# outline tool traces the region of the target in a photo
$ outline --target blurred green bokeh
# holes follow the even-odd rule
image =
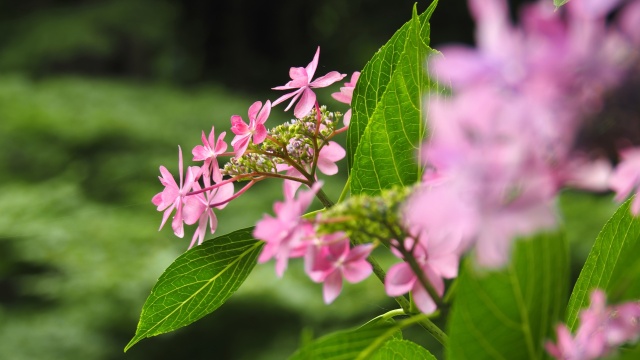
[[[246,117],[246,110],[253,101],[275,96],[258,88],[246,93],[255,83],[285,84],[288,66],[305,66],[318,43],[323,43],[323,57],[330,66],[345,66],[343,73],[358,69],[410,15],[412,1],[394,3],[332,0],[313,7],[312,20],[295,23],[303,32],[284,23],[263,33],[240,32],[237,38],[224,33],[194,35],[207,28],[206,17],[198,12],[209,7],[205,1],[38,1],[0,3],[0,359],[168,359],[173,358],[280,359],[295,351],[303,329],[317,336],[332,330],[363,323],[372,317],[396,307],[375,279],[347,287],[332,306],[322,304],[321,287],[306,278],[295,260],[282,280],[275,277],[272,263],[260,265],[227,304],[213,314],[178,332],[142,341],[125,354],[121,351],[134,333],[141,306],[160,273],[188,246],[191,233],[178,240],[168,228],[157,232],[161,217],[149,200],[162,189],[157,179],[159,164],[177,173],[177,146],[181,145],[188,164],[192,147],[200,143],[200,134],[215,125],[218,132],[226,130],[230,142],[229,118],[233,113]],[[609,197],[566,192],[559,202],[573,247],[575,277],[600,227],[615,208]],[[280,182],[262,182],[218,214],[220,235],[255,223],[281,196]],[[345,181],[343,163],[341,174],[325,184],[329,196],[336,200]],[[212,16],[218,19],[247,5],[243,2],[224,5]],[[416,342],[433,341],[418,329],[408,332]],[[276,125],[288,118],[281,111],[273,111],[269,122]],[[205,51],[207,36],[222,42],[214,50]],[[444,16],[460,6],[461,0],[450,7],[441,6]],[[287,1],[284,5],[305,7],[307,2]],[[433,17],[446,29],[447,16]],[[215,54],[227,60],[217,63],[209,58]],[[296,14],[291,7],[280,16]],[[273,56],[274,49],[285,55]],[[395,260],[382,258],[387,265]]]

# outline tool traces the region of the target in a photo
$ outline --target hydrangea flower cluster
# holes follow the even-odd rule
[[[177,236],[184,237],[184,225],[199,223],[190,246],[203,242],[207,227],[214,233],[217,221],[213,208],[220,209],[259,181],[269,178],[283,179],[284,201],[274,204],[275,217],[267,214],[257,223],[253,235],[266,243],[258,260],[261,264],[275,258],[277,275],[282,277],[290,258],[303,258],[307,275],[315,282],[324,283],[324,302],[331,303],[341,292],[343,281],[360,282],[374,272],[384,283],[387,295],[395,297],[411,292],[414,304],[422,313],[431,314],[441,305],[445,279],[456,278],[461,255],[473,250],[477,265],[497,268],[507,263],[513,239],[557,226],[555,198],[560,189],[569,186],[596,191],[615,190],[619,202],[640,188],[640,130],[637,126],[639,110],[627,111],[628,104],[617,102],[619,90],[640,85],[640,0],[631,0],[617,10],[618,0],[573,1],[559,12],[546,0],[524,7],[519,28],[510,23],[506,0],[468,0],[477,25],[478,49],[451,45],[430,60],[431,76],[450,86],[452,95],[432,95],[427,111],[431,135],[419,154],[426,171],[422,181],[413,188],[389,189],[376,196],[354,196],[334,206],[320,188],[317,171],[331,176],[339,171],[335,163],[345,157],[345,150],[331,139],[348,128],[352,110],[343,115],[318,104],[313,89],[324,88],[347,76],[333,71],[314,80],[319,58],[319,48],[309,66],[290,68],[290,82],[272,89],[291,91],[274,101],[255,101],[248,110],[248,124],[238,115],[231,116],[233,151],[228,153],[223,131],[216,139],[215,128],[193,149],[194,161],[203,161],[201,167],[189,167],[183,181],[182,151],[179,157],[179,185],[166,168],[160,167],[163,190],[152,201],[164,213],[161,228],[175,210],[171,226]],[[384,275],[369,256],[378,243],[388,247],[401,260]],[[273,107],[291,98],[285,112],[295,105],[293,120],[269,129],[265,125]],[[333,98],[350,105],[359,75],[356,71]],[[571,340],[565,329],[559,344],[550,351],[564,354],[585,343]],[[315,196],[325,205],[326,210],[314,216],[305,214]],[[617,115],[612,124],[601,124],[604,113]],[[633,214],[640,213],[640,196],[632,204]],[[218,157],[231,157],[225,165],[219,166]],[[249,182],[236,192],[234,182]],[[621,343],[613,341],[601,349]],[[608,51],[591,51],[604,46]],[[297,190],[303,184],[310,190]]]
[[[264,104],[257,100],[248,109],[248,125],[239,114],[231,116],[231,130],[235,136],[231,141],[233,152],[227,152],[228,145],[225,141],[226,132],[221,132],[217,138],[214,126],[208,136],[202,131],[202,145],[193,147],[193,161],[203,162],[201,166],[190,166],[184,176],[182,151],[179,147],[179,186],[164,165],[160,167],[160,180],[165,189],[151,199],[160,211],[164,211],[161,229],[173,213],[172,226],[175,236],[184,237],[184,225],[199,224],[190,247],[203,242],[207,222],[212,234],[215,230],[217,221],[213,208],[222,209],[232,200],[239,196],[257,182],[267,178],[279,178],[285,180],[285,193],[291,200],[301,183],[311,187],[316,181],[316,169],[330,176],[338,172],[335,163],[345,157],[345,151],[340,145],[330,140],[337,134],[346,131],[347,127],[337,126],[343,115],[339,112],[330,112],[316,102],[312,88],[326,87],[347,76],[334,71],[312,81],[319,58],[319,47],[312,61],[306,68],[291,68],[290,73],[292,80],[285,85],[273,89],[294,91],[281,97],[272,103],[268,99]],[[296,100],[300,100],[294,112],[297,118],[267,131],[265,124],[273,106],[293,96],[289,108]],[[350,96],[355,82],[345,84],[341,91],[340,101],[350,103]],[[249,181],[246,185],[235,193],[234,182]],[[222,166],[218,163],[220,157],[230,157],[229,161]]]
[[[289,258],[305,256],[307,272],[312,280],[324,283],[325,302],[332,302],[341,291],[343,277],[349,282],[358,282],[369,276],[372,271],[371,265],[365,260],[373,248],[371,244],[351,247],[349,239],[344,233],[316,235],[312,222],[302,217],[316,195],[327,207],[333,205],[321,191],[316,174],[318,170],[327,176],[338,173],[336,162],[345,157],[346,152],[339,144],[330,140],[336,135],[347,130],[349,119],[344,119],[344,126],[340,126],[341,112],[329,112],[325,106],[320,106],[312,89],[326,87],[347,76],[334,71],[313,80],[319,59],[319,47],[312,61],[304,68],[293,67],[290,71],[291,81],[275,90],[294,90],[273,101],[256,101],[248,109],[248,124],[239,114],[231,117],[231,130],[235,136],[231,142],[233,152],[227,152],[228,145],[225,141],[226,132],[220,133],[217,138],[214,126],[208,136],[202,131],[202,144],[193,147],[193,161],[201,161],[202,166],[189,166],[183,180],[183,160],[181,147],[179,150],[179,185],[164,166],[160,166],[160,180],[165,189],[153,197],[152,201],[159,211],[164,211],[160,229],[173,213],[172,226],[175,236],[184,237],[184,224],[191,225],[198,223],[189,248],[202,243],[208,228],[213,235],[218,224],[214,209],[223,209],[228,203],[242,194],[259,181],[269,178],[283,179],[285,201],[274,204],[275,218],[266,215],[256,226],[254,236],[266,243],[258,262],[276,259],[276,272],[280,277],[286,268]],[[297,102],[294,112],[295,119],[270,129],[265,126],[273,106],[293,97],[285,112]],[[333,96],[340,102],[350,104],[359,73],[355,72],[347,83]],[[297,189],[303,184],[309,187],[310,191],[301,191],[296,198]],[[249,182],[236,192],[234,182]],[[220,157],[231,157],[223,166],[218,163]]]
[[[606,306],[606,295],[602,290],[596,289],[591,293],[591,302],[590,307],[580,312],[580,325],[573,336],[564,323],[557,326],[557,344],[549,342],[545,345],[548,352],[557,359],[568,360],[590,360],[599,358],[609,355],[618,347],[626,343],[636,342],[640,337],[640,301],[629,302],[613,306]]]

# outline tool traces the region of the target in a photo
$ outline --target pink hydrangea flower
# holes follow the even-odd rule
[[[575,336],[572,336],[568,328],[563,324],[557,326],[557,344],[548,341],[544,346],[551,355],[560,360],[588,360],[600,358],[609,354],[620,345],[630,342],[636,342],[640,336],[640,302],[631,302],[609,307],[606,306],[606,296],[603,291],[596,289],[591,294],[591,302],[590,307],[580,312],[580,325],[576,332]]]
[[[631,205],[631,210],[634,215],[638,215],[640,211],[640,147],[636,147],[627,149],[621,152],[622,161],[618,164],[609,180],[609,185],[612,190],[616,192],[615,201],[623,201],[631,193],[635,190],[636,196]]]
[[[312,223],[302,217],[314,198],[322,183],[316,182],[309,191],[301,191],[296,198],[285,197],[285,202],[276,202],[274,205],[275,218],[271,216],[266,215],[257,223],[253,233],[255,238],[265,241],[266,243],[258,259],[258,263],[264,263],[272,258],[276,258],[276,272],[278,276],[282,276],[287,266],[289,257],[300,257],[304,255],[308,245],[309,239],[313,237],[314,232]]]
[[[208,223],[211,234],[214,234],[218,223],[217,218],[212,208],[223,209],[228,204],[227,200],[233,197],[234,191],[234,184],[230,182],[208,191],[201,193],[191,195],[186,198],[183,212],[184,222],[189,225],[195,224],[198,221],[198,226],[194,233],[189,249],[195,245],[197,240],[198,245],[202,244],[206,233]],[[203,178],[205,189],[211,185],[208,177]],[[196,181],[193,186],[193,190],[197,191],[201,189]]]
[[[159,229],[163,229],[162,228],[175,208],[177,213],[173,216],[172,227],[175,235],[181,238],[184,236],[183,215],[183,206],[185,198],[192,188],[194,184],[200,175],[201,169],[198,167],[188,167],[186,179],[183,183],[183,161],[181,148],[179,146],[179,172],[180,182],[178,186],[175,181],[172,174],[163,166],[160,166],[161,177],[159,177],[161,184],[166,187],[163,191],[155,195],[152,199],[152,203],[157,206],[157,211],[164,211],[163,218]]]
[[[441,242],[436,242],[423,239],[417,243],[411,238],[406,238],[403,244],[405,249],[409,251],[413,248],[413,256],[427,279],[438,294],[442,296],[444,292],[444,283],[443,278],[453,278],[458,275],[459,255],[457,251],[457,242],[453,241]],[[433,313],[438,307],[427,291],[422,285],[408,263],[404,262],[392,266],[389,270],[385,279],[385,290],[389,296],[399,296],[411,291],[416,305],[423,313],[428,314]],[[391,248],[395,255],[402,258],[401,254],[397,249]]]
[[[273,102],[273,107],[290,98],[294,97],[284,111],[288,111],[295,102],[300,99],[294,110],[294,114],[297,118],[301,118],[309,114],[316,101],[316,96],[312,89],[326,87],[344,78],[347,74],[341,74],[336,71],[332,71],[323,76],[311,81],[314,75],[318,64],[320,48],[318,47],[313,60],[308,64],[306,68],[298,67],[294,67],[290,68],[289,74],[292,80],[282,86],[273,87],[274,90],[295,90],[280,97]]]
[[[332,97],[338,101],[346,104],[351,105],[354,90],[360,75],[360,72],[356,71],[352,75],[349,82],[345,82],[344,87],[340,87],[340,92],[332,93]],[[352,112],[350,108],[343,116],[343,122],[345,126],[349,126]]]
[[[221,182],[222,177],[217,159],[218,156],[226,151],[228,145],[224,142],[224,138],[227,132],[222,132],[216,142],[215,135],[215,130],[213,126],[207,140],[204,131],[202,133],[202,139],[203,145],[197,145],[192,151],[194,161],[204,161],[203,172],[207,174],[210,172],[215,183],[216,182]]]
[[[323,174],[331,176],[337,174],[338,170],[338,166],[335,163],[346,156],[346,151],[336,142],[331,141],[321,149],[318,156],[317,169],[321,171]],[[278,172],[285,171],[287,176],[298,178],[302,181],[308,180],[295,168],[289,165],[283,164],[279,164],[277,167]],[[301,182],[290,180],[284,180],[284,191],[285,197],[293,197],[300,186]],[[307,167],[307,171],[311,170],[308,164],[303,166]]]
[[[269,116],[271,108],[271,103],[268,99],[263,107],[262,102],[258,101],[254,102],[250,107],[248,111],[249,125],[246,124],[239,115],[233,115],[231,118],[232,132],[236,135],[230,144],[234,147],[235,158],[243,155],[252,139],[254,144],[259,144],[263,142],[267,135],[267,131],[264,125]]]
[[[355,283],[365,280],[373,271],[371,264],[366,259],[373,249],[373,244],[357,245],[351,249],[349,240],[343,233],[338,233],[326,236],[324,240],[321,240],[319,246],[310,246],[306,256],[307,272],[310,277],[314,282],[323,282],[323,297],[326,304],[333,302],[341,292],[344,277],[349,283]]]

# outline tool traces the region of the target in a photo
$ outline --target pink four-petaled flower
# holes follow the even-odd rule
[[[314,233],[313,224],[302,216],[311,203],[317,191],[318,191],[322,183],[316,182],[309,191],[302,191],[298,194],[298,198],[286,197],[284,202],[276,202],[273,207],[276,217],[266,215],[257,223],[253,233],[255,238],[265,241],[266,243],[258,259],[258,263],[263,263],[275,257],[276,261],[276,272],[278,276],[282,276],[287,266],[289,257],[300,257],[304,255],[308,244],[307,240],[311,238]]]
[[[203,172],[206,173],[210,171],[214,182],[220,182],[222,178],[217,160],[217,156],[225,152],[227,148],[227,144],[224,142],[224,138],[227,132],[222,132],[216,142],[215,135],[215,130],[213,126],[207,140],[204,131],[202,133],[202,139],[203,145],[196,146],[192,151],[194,161],[204,161]]]
[[[454,241],[436,243],[436,242],[429,243],[427,238],[417,243],[411,238],[407,238],[402,245],[408,251],[413,250],[412,254],[426,278],[440,297],[444,292],[444,285],[443,278],[453,278],[457,276],[458,270],[459,256],[457,252],[458,243]],[[388,296],[399,296],[411,291],[416,305],[423,313],[429,314],[435,311],[437,307],[435,302],[429,294],[407,262],[403,262],[395,265],[390,268],[385,279],[385,288]],[[397,256],[402,258],[401,252],[392,247],[392,252]]]
[[[316,282],[323,282],[323,295],[325,303],[329,304],[334,301],[341,291],[343,282],[343,278],[352,283],[357,283],[367,278],[372,272],[372,266],[366,259],[373,249],[373,244],[357,245],[351,249],[349,240],[343,233],[336,233],[324,237],[327,243],[316,246],[310,246],[307,255],[307,272],[311,279]]]
[[[555,358],[565,360],[589,360],[604,357],[617,347],[625,343],[637,341],[640,336],[640,303],[636,301],[608,307],[606,303],[606,295],[602,290],[596,289],[591,294],[591,305],[580,312],[580,324],[574,337],[565,324],[560,324],[557,328],[557,344],[548,341],[544,347]]]
[[[294,110],[294,114],[297,118],[301,118],[309,114],[316,101],[316,96],[312,89],[326,87],[344,78],[347,74],[341,74],[336,71],[332,71],[323,76],[311,81],[315,73],[318,63],[320,48],[318,48],[313,59],[306,68],[300,67],[294,67],[290,68],[289,74],[292,80],[282,86],[273,87],[274,90],[296,90],[278,98],[273,103],[273,107],[290,98],[294,97],[284,111],[288,111],[295,101],[300,99]]]
[[[268,99],[263,108],[262,102],[258,101],[254,102],[250,107],[248,111],[249,122],[248,126],[242,119],[240,115],[234,115],[231,117],[232,131],[236,135],[231,143],[234,149],[235,157],[239,157],[243,155],[249,144],[252,139],[254,144],[259,144],[263,142],[267,135],[267,131],[264,125],[270,113],[271,107],[271,103]]]
[[[155,195],[152,199],[152,203],[157,206],[157,211],[165,211],[160,227],[161,230],[174,209],[177,209],[172,222],[172,226],[175,235],[181,238],[184,236],[183,215],[183,209],[184,199],[191,190],[195,182],[200,175],[201,168],[197,167],[188,167],[186,179],[183,183],[183,161],[181,148],[179,146],[179,169],[180,185],[176,184],[172,174],[163,166],[160,166],[161,177],[159,177],[160,181],[165,187],[163,191]]]

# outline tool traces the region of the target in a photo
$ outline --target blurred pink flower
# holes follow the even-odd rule
[[[367,278],[373,271],[370,263],[366,260],[373,248],[373,244],[357,245],[351,249],[349,239],[345,235],[340,233],[325,236],[326,243],[318,246],[310,246],[306,256],[306,263],[311,264],[307,266],[307,271],[311,279],[316,282],[323,282],[323,294],[325,303],[330,304],[340,293],[342,288],[343,278],[352,283],[357,283]]]
[[[616,192],[615,201],[624,201],[628,195],[635,190],[636,195],[631,205],[631,211],[634,215],[638,215],[640,211],[640,147],[635,147],[621,151],[621,156],[622,160],[616,167],[609,180],[609,185],[612,190]]]
[[[477,25],[477,48],[457,45],[442,47],[442,55],[430,58],[430,75],[442,83],[451,85],[451,96],[431,95],[427,110],[430,138],[423,148],[421,159],[427,168],[421,189],[409,199],[405,216],[428,231],[430,239],[461,238],[461,250],[475,250],[476,260],[481,265],[492,267],[503,266],[508,260],[513,239],[555,227],[556,221],[555,197],[562,187],[571,186],[601,191],[607,183],[616,189],[619,200],[640,185],[639,173],[632,173],[631,160],[623,160],[614,176],[609,180],[610,168],[604,159],[594,157],[591,149],[578,148],[586,121],[603,108],[605,95],[619,87],[636,61],[632,32],[640,28],[632,19],[640,18],[635,6],[640,0],[631,1],[610,21],[606,17],[619,1],[574,0],[557,12],[550,1],[539,1],[522,8],[519,27],[512,25],[506,0],[469,0],[469,7]],[[632,208],[636,214],[640,210],[640,199]]]
[[[253,139],[253,144],[259,144],[263,142],[267,135],[267,131],[264,125],[269,116],[271,108],[271,103],[268,99],[263,107],[262,102],[258,101],[254,102],[250,107],[248,111],[249,125],[246,124],[239,115],[234,115],[231,117],[232,131],[236,135],[230,144],[234,147],[235,158],[243,155],[249,143]]]
[[[215,130],[213,126],[207,140],[204,131],[202,133],[202,139],[203,145],[197,145],[192,151],[194,161],[204,161],[203,170],[203,174],[210,174],[215,182],[220,182],[222,179],[217,159],[218,156],[226,151],[228,145],[224,142],[224,138],[227,132],[222,132],[216,142],[215,135]]]
[[[596,289],[591,294],[591,305],[580,312],[580,324],[574,337],[563,323],[557,326],[557,344],[546,342],[545,347],[549,354],[560,360],[589,360],[603,357],[611,353],[615,348],[628,342],[636,342],[640,335],[640,302],[630,302],[615,306],[606,307],[606,294],[602,290]]]
[[[304,255],[308,244],[308,240],[314,233],[313,224],[302,217],[312,201],[314,196],[321,186],[321,182],[316,182],[309,191],[301,191],[298,195],[297,199],[286,197],[284,202],[276,202],[274,205],[275,218],[266,214],[256,225],[253,234],[255,238],[265,241],[266,243],[258,259],[258,263],[263,263],[275,257],[276,261],[276,272],[278,276],[282,276],[287,266],[289,257],[300,257]]]
[[[292,80],[282,86],[273,87],[274,90],[296,90],[278,98],[273,103],[273,107],[284,101],[292,97],[294,97],[284,111],[288,111],[295,101],[300,100],[293,111],[296,118],[301,118],[309,114],[316,101],[316,96],[312,89],[326,87],[344,78],[347,74],[341,74],[336,71],[332,71],[323,76],[311,81],[315,73],[318,64],[320,48],[318,47],[313,60],[308,64],[306,68],[298,67],[294,67],[290,68],[289,74]]]
[[[435,242],[425,238],[417,243],[411,238],[406,238],[402,244],[407,251],[413,250],[413,256],[423,272],[426,278],[441,297],[444,292],[444,283],[443,278],[455,278],[458,273],[459,255],[456,241],[447,241]],[[389,270],[385,279],[385,288],[388,296],[399,296],[411,291],[416,306],[425,314],[433,313],[438,307],[422,284],[405,259],[405,262],[393,265]],[[395,255],[402,258],[401,254],[397,249],[391,248]]]
[[[181,148],[179,146],[179,169],[180,185],[176,184],[172,174],[163,166],[160,166],[161,177],[159,177],[161,184],[166,187],[163,191],[155,195],[152,199],[152,203],[157,206],[158,211],[164,211],[163,218],[159,229],[163,229],[162,228],[174,209],[176,209],[176,213],[173,218],[172,222],[172,226],[175,235],[181,238],[184,236],[183,217],[183,210],[184,199],[191,190],[194,184],[200,175],[201,169],[198,167],[188,167],[186,179],[183,184],[183,161]]]

